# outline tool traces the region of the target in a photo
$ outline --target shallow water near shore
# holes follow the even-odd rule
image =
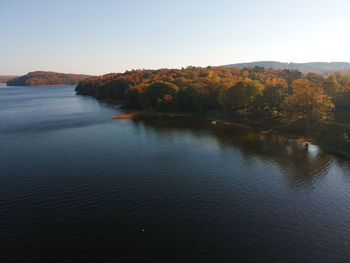
[[[145,262],[168,261],[187,262],[350,262],[350,163],[348,159],[333,155],[314,145],[302,144],[272,135],[255,133],[247,129],[212,125],[209,121],[177,116],[170,118],[162,116],[114,120],[110,117],[121,113],[117,106],[99,102],[91,97],[75,95],[73,87],[4,87],[0,89],[0,244],[3,251],[0,255],[1,262],[29,261],[72,262],[140,261]]]

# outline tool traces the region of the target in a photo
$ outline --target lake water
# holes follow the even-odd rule
[[[74,87],[1,87],[0,95],[0,262],[44,262],[160,262],[350,262],[350,162],[346,159],[335,156],[313,145],[307,146],[295,143],[280,137],[258,134],[239,128],[228,128],[189,118],[146,118],[139,120],[112,120],[110,116],[120,113],[118,107],[99,102],[90,97],[74,95]]]

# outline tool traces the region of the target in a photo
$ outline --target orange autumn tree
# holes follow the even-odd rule
[[[287,96],[284,102],[284,108],[286,116],[289,122],[294,122],[300,120],[304,121],[305,125],[307,131],[309,131],[312,124],[317,123],[323,122],[331,118],[331,110],[335,107],[331,100],[331,97],[325,94],[324,90],[320,84],[314,83],[306,79],[298,79],[293,81],[291,85],[291,95]]]

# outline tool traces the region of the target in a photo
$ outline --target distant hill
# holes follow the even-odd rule
[[[79,81],[80,81],[91,76],[87,75],[77,74],[68,74],[52,72],[44,71],[34,71],[36,72],[31,72],[25,75],[7,81],[7,86],[32,86],[55,85],[77,85]]]
[[[267,68],[293,69],[296,69],[305,73],[309,72],[313,72],[325,75],[328,75],[337,72],[350,73],[350,63],[344,62],[320,62],[298,63],[287,63],[271,61],[257,61],[259,62],[244,63],[240,63],[234,64],[224,65],[224,67],[230,67],[228,68],[235,67],[241,68],[248,67],[252,67],[259,66]]]
[[[18,76],[10,75],[0,75],[0,83],[7,83],[7,81],[8,81],[17,77]]]

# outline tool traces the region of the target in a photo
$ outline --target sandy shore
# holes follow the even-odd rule
[[[150,111],[136,111],[134,112],[130,112],[118,114],[111,117],[113,119],[133,119],[138,117],[147,116],[167,116],[172,117],[181,116],[185,117],[191,115],[179,113],[169,113]]]
[[[130,119],[134,118],[137,114],[138,113],[125,113],[121,114],[115,115],[110,118],[114,119]]]

